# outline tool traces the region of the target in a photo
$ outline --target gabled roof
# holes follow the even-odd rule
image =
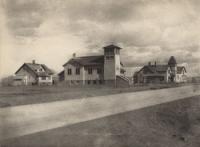
[[[77,65],[77,64],[81,66],[90,66],[94,65],[92,66],[99,65],[103,65],[104,63],[104,55],[99,55],[101,56],[88,56],[78,57],[72,58],[67,62],[63,65],[63,67],[67,65],[68,64]],[[124,66],[122,62],[120,62],[120,65],[123,67]]]
[[[103,65],[104,63],[104,56],[102,55],[100,56],[90,56],[76,57],[69,60],[68,62],[63,65],[64,66],[66,66],[68,64],[80,64],[78,65],[83,66],[98,65]]]
[[[183,66],[177,66],[177,74],[181,74],[182,72],[183,69],[186,73],[187,72],[185,67]]]
[[[139,72],[143,70],[147,72],[148,71],[152,73],[162,73],[167,71],[168,69],[168,65],[145,65]]]
[[[58,73],[58,77],[59,76],[64,74],[64,70],[62,70],[62,71]]]
[[[51,75],[55,73],[52,69],[48,68],[45,64],[41,64],[42,67],[44,68],[45,72]]]
[[[123,49],[115,45],[112,44],[104,47],[102,48],[104,49],[111,49],[115,48],[118,49]]]
[[[32,73],[36,75],[37,76],[48,76],[53,74],[55,73],[44,64],[29,63],[25,63],[14,73],[17,74],[21,69],[22,68],[27,67],[28,69],[32,71]],[[40,72],[37,71],[40,69],[42,68],[44,71]]]

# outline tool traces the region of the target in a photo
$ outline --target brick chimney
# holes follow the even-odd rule
[[[73,58],[76,58],[76,53],[73,53]]]

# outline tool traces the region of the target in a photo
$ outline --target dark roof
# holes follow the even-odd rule
[[[127,72],[126,71],[124,68],[120,68],[120,72],[123,73]]]
[[[150,71],[152,73],[162,73],[167,71],[168,67],[168,65],[146,65],[139,71],[144,70],[146,73],[146,71]]]
[[[181,74],[181,73],[183,69],[186,73],[186,68],[183,66],[177,66],[177,74]]]
[[[139,71],[134,72],[133,76],[137,76],[137,75],[142,69]]]
[[[104,63],[104,56],[102,55],[100,56],[91,56],[77,57],[70,59],[68,62],[63,65],[64,66],[66,66],[68,64],[77,64],[83,66],[99,65],[103,65]]]
[[[25,63],[14,73],[17,74],[20,70],[20,69],[26,66],[27,67],[29,67],[27,68],[33,72],[31,73],[33,73],[37,76],[48,76],[53,74],[55,73],[44,64],[29,63]],[[41,72],[39,72],[36,70],[40,69],[41,68],[45,71]]]
[[[112,44],[104,47],[102,48],[104,49],[114,49],[112,48],[123,49],[115,45]]]
[[[45,71],[46,73],[50,74],[54,74],[55,73],[52,69],[48,68],[45,64],[41,64],[41,65]]]
[[[171,56],[168,62],[168,65],[173,65],[177,64],[176,60],[174,56]]]
[[[59,76],[64,74],[64,70],[63,70],[57,74],[59,75]]]

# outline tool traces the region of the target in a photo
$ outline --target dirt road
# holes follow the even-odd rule
[[[102,96],[93,98],[87,98],[71,100],[62,101],[46,103],[29,105],[19,106],[4,108],[0,108],[0,140],[25,135],[59,127],[76,123],[95,119],[124,112],[138,109],[150,106],[168,102],[181,99],[186,98],[193,96],[200,95],[200,87],[196,86],[185,86],[183,87],[173,88],[157,90],[128,93],[119,94],[106,96]]]

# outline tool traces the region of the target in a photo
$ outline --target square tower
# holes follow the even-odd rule
[[[168,62],[168,66],[169,66],[172,72],[171,75],[171,80],[172,82],[176,82],[177,78],[176,80],[177,70],[177,64],[176,60],[174,56],[171,56]]]
[[[116,76],[119,75],[120,75],[120,68],[121,64],[120,59],[120,52],[121,48],[117,46],[113,45],[108,45],[110,46],[107,46],[103,48],[104,50],[104,80],[107,81],[112,80],[116,80]]]

